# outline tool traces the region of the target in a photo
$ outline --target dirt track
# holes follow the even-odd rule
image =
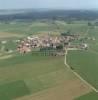
[[[81,77],[78,73],[71,69],[70,65],[67,64],[67,60],[68,50],[66,50],[65,55],[65,59],[64,64],[65,62],[66,68],[67,66],[69,70],[70,69],[73,74],[79,79],[83,82],[84,82],[84,84],[88,85],[93,91],[98,92],[98,90],[85,80]]]

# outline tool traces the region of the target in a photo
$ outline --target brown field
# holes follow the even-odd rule
[[[13,33],[15,34],[11,33],[5,32],[0,32],[0,38],[5,38],[18,37],[23,37],[23,35],[17,34]]]
[[[87,93],[91,92],[92,91],[90,87],[89,87],[80,80],[76,78],[76,79],[66,81],[53,88],[48,89],[35,94],[29,96],[25,96],[21,98],[15,100],[73,100],[78,97]]]

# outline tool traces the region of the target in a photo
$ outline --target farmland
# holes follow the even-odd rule
[[[98,98],[98,94],[94,92],[91,92],[83,96],[81,96],[75,100],[97,100]]]
[[[37,21],[27,22],[28,23],[24,22],[19,22],[15,21],[17,22],[2,23],[0,23],[0,33],[5,32],[10,33],[11,35],[11,33],[15,34],[15,33],[19,35],[20,33],[20,35],[24,35],[25,33],[25,35],[35,33],[35,34],[41,32],[45,32],[49,31],[50,33],[50,31],[55,32],[55,31],[60,32],[71,30],[73,33],[77,32],[75,33],[81,32],[79,33],[84,32],[85,32],[87,28],[87,25],[83,23],[82,24],[77,22],[73,24],[68,24],[64,21],[53,21],[55,22],[51,21],[43,21],[45,22],[41,21]]]
[[[70,33],[75,34],[85,34],[86,31],[88,27],[86,21],[85,23],[74,22],[74,24],[68,24],[64,21],[55,21],[47,20],[45,21],[39,20],[36,21],[26,22],[13,21],[5,23],[6,22],[0,22],[0,40],[3,41],[7,41],[7,43],[5,44],[0,43],[0,50],[1,48],[0,52],[4,54],[4,52],[7,48],[8,49],[12,51],[15,51],[17,44],[15,41],[20,40],[28,36],[32,35],[36,35],[45,34],[49,33],[57,35],[61,33],[61,32],[65,32],[70,31]]]
[[[50,33],[56,35],[60,34],[61,32],[65,32],[70,31],[70,33],[80,35],[82,39],[86,36],[91,37],[97,37],[97,27],[94,29],[90,29],[88,33],[87,31],[89,27],[86,22],[82,21],[75,21],[71,24],[69,24],[65,21],[60,21],[56,20],[56,21],[47,20],[43,22],[42,20],[36,20],[38,21],[24,22],[20,22],[14,21],[6,23],[2,22],[0,24],[0,41],[1,39],[0,46],[0,100],[50,100],[48,99],[55,100],[66,100],[72,100],[75,98],[81,97],[83,94],[84,96],[89,93],[93,95],[92,90],[91,88],[72,73],[72,71],[65,66],[64,63],[64,56],[46,56],[42,54],[38,54],[38,55],[31,53],[33,52],[26,54],[21,54],[15,49],[17,49],[17,45],[16,40],[20,39],[20,40],[28,36],[33,35],[37,35]],[[97,68],[98,63],[97,60],[98,56],[97,51],[97,40],[98,42],[97,38],[96,41],[86,40],[84,41],[89,44],[90,48],[89,50],[85,51],[86,50],[74,51],[68,51],[68,64],[73,67],[74,67],[75,71],[82,76],[82,77],[96,88],[98,88],[98,84],[97,83],[98,79],[96,74],[98,73]],[[78,40],[73,42],[73,44],[78,44],[82,42]],[[12,52],[6,52],[8,48]],[[2,43],[2,41],[5,42],[6,40],[6,43]],[[92,35],[92,32],[94,32],[94,35]]]
[[[71,59],[69,61],[70,64],[71,62],[71,65],[75,66],[75,70],[78,71],[79,71],[80,74],[93,85],[97,88],[98,88],[97,85],[98,87],[97,82],[98,81],[97,78],[96,74],[98,73],[97,70],[97,65],[98,67],[97,60],[97,55],[93,53],[89,52],[84,52],[86,51],[82,52],[84,51],[74,51],[70,53],[69,54],[69,58],[67,59]],[[81,64],[81,68],[80,66]],[[77,59],[78,58],[80,59]]]
[[[89,83],[97,90],[98,90],[98,81],[97,77],[98,69],[98,60],[97,62],[98,56],[98,49],[97,44],[98,38],[97,34],[98,36],[97,32],[98,34],[98,27],[94,27],[96,28],[91,29],[93,28],[90,28],[87,35],[89,36],[87,37],[95,37],[96,39],[95,41],[89,40],[87,40],[87,42],[89,45],[89,49],[86,51],[80,51],[82,50],[78,51],[69,51],[67,58],[68,58],[67,60],[69,65],[73,68],[74,68],[75,72],[76,72],[84,79]],[[98,96],[96,92],[91,93],[93,92],[89,93],[89,94],[79,97],[81,98],[75,99],[78,100],[91,100],[89,99],[93,100],[97,100]]]
[[[1,96],[0,94],[0,99],[6,100],[10,100],[16,98],[16,97],[18,98],[22,96],[34,94],[47,89],[60,86],[60,85],[65,83],[69,81],[72,81],[76,83],[80,83],[78,79],[67,69],[63,63],[63,57],[57,57],[55,58],[38,56],[34,56],[31,54],[27,54],[29,55],[24,55],[22,56],[20,55],[10,58],[6,60],[1,60],[0,63],[0,90]],[[88,87],[82,83],[82,85],[85,87],[82,92],[87,93],[90,91],[89,87]],[[78,88],[76,90],[79,89],[81,86],[81,84],[79,86],[75,86]],[[80,92],[80,94],[78,94],[79,95],[84,94]],[[75,94],[73,97],[76,96]],[[76,92],[76,94],[77,94],[77,91]],[[75,88],[73,89],[75,90]]]

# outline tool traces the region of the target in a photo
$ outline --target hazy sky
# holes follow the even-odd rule
[[[7,9],[16,8],[14,9],[19,8],[47,8],[62,9],[95,9],[93,8],[97,9],[98,7],[98,0],[0,0],[0,9]]]

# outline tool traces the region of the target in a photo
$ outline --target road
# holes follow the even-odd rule
[[[72,70],[70,66],[69,64],[68,66],[67,60],[68,50],[66,48],[65,52],[65,56],[64,63],[68,69],[70,69],[73,74],[82,81],[92,89],[93,91],[98,92],[98,90],[85,80],[76,72],[74,71],[76,70]]]

